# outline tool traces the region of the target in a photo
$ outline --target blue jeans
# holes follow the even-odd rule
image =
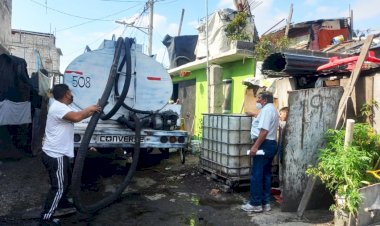
[[[276,141],[272,140],[265,140],[261,145],[259,149],[262,149],[265,153],[265,155],[259,155],[253,156],[253,162],[251,170],[250,199],[250,204],[254,206],[259,206],[271,203],[270,202],[271,190],[272,162],[273,158],[277,151],[276,147],[277,145]]]

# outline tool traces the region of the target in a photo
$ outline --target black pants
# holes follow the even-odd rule
[[[71,168],[70,161],[69,157],[65,156],[56,158],[52,158],[43,152],[42,157],[42,161],[48,171],[51,186],[49,191],[47,195],[43,211],[40,217],[45,220],[51,219],[60,202],[62,198],[66,200],[66,195],[68,191],[68,188],[70,184],[72,171]]]

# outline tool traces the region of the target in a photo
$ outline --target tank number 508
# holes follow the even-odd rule
[[[90,88],[91,86],[91,78],[89,77],[73,76],[72,82],[72,86],[74,87],[78,87],[79,86],[80,88],[87,87],[85,88]]]

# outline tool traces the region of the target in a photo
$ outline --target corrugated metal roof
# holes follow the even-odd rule
[[[262,73],[271,77],[286,76],[296,76],[309,75],[316,74],[316,69],[321,65],[328,63],[330,57],[335,56],[347,57],[347,55],[335,53],[330,53],[317,51],[303,50],[291,50],[291,49],[283,52],[279,52],[271,54],[264,60],[262,68]]]

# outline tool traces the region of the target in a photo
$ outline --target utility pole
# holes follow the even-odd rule
[[[182,9],[181,17],[179,26],[178,35],[179,37],[180,35],[182,26],[184,15],[185,9]]]
[[[211,103],[211,92],[210,73],[209,56],[209,52],[208,31],[208,0],[206,0],[206,25],[205,23],[206,27],[206,75],[207,81],[208,99],[208,109],[207,113],[211,113],[211,108],[212,110]]]
[[[152,47],[153,29],[153,14],[154,4],[154,0],[148,0],[146,3],[144,10],[148,9],[150,14],[149,17],[149,23],[148,27],[143,27],[135,26],[134,23],[136,22],[127,23],[129,22],[118,20],[114,22],[121,24],[122,24],[126,26],[133,27],[141,31],[149,36],[148,45],[148,55],[151,56],[152,54]],[[147,32],[143,30],[147,30],[149,32]]]
[[[151,56],[152,54],[152,45],[153,29],[153,14],[154,4],[154,0],[148,0],[148,5],[150,14],[148,30],[149,37],[148,50],[148,55]]]

